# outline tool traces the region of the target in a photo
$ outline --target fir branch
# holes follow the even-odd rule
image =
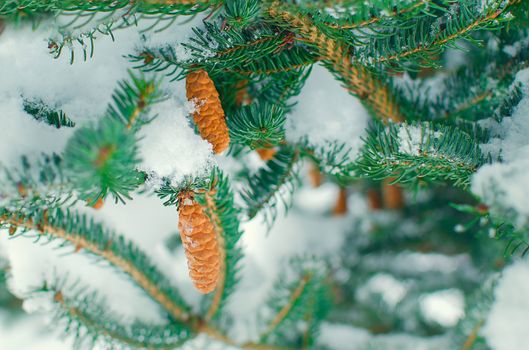
[[[41,14],[52,13],[81,11],[92,12],[113,12],[120,9],[128,8],[130,13],[158,14],[179,15],[192,15],[206,10],[211,7],[222,3],[222,0],[96,0],[88,1],[66,0],[55,0],[50,2],[49,0],[6,0],[0,6],[0,17],[33,17]]]
[[[310,258],[308,259],[294,259],[291,263],[292,276],[287,277],[287,273],[283,273],[274,286],[274,292],[267,302],[267,306],[272,310],[273,314],[266,327],[260,336],[260,344],[272,343],[300,348],[304,340],[311,346],[313,341],[306,339],[306,335],[300,332],[300,323],[305,324],[310,327],[313,336],[316,336],[319,323],[326,315],[330,307],[329,292],[325,279],[326,269],[322,262]]]
[[[280,72],[272,75],[259,87],[259,91],[254,94],[258,96],[258,99],[267,103],[276,105],[281,107],[286,114],[296,105],[289,100],[295,96],[299,95],[306,81],[310,74],[312,66],[305,70],[302,69]]]
[[[265,167],[261,168],[256,174],[250,177],[248,186],[241,195],[247,206],[247,215],[249,219],[253,218],[259,213],[263,211],[264,219],[270,226],[275,219],[277,213],[279,201],[283,203],[284,207],[288,208],[290,204],[285,196],[285,192],[293,192],[299,180],[296,175],[298,162],[300,158],[300,154],[298,150],[288,146],[283,146],[276,154],[274,158],[266,163]]]
[[[72,193],[72,188],[63,172],[63,162],[62,158],[55,154],[49,155],[45,155],[36,159],[30,159],[26,157],[22,157],[20,166],[13,169],[1,167],[0,168],[4,173],[0,178],[0,199],[1,205],[12,208],[16,208],[20,211],[31,212],[43,208],[52,208],[60,206],[71,206],[76,203],[74,196]]]
[[[74,127],[76,123],[66,116],[66,114],[61,110],[53,109],[46,105],[43,101],[39,100],[33,100],[23,99],[23,107],[24,111],[34,117],[36,120],[45,122],[48,124],[57,128],[66,127]]]
[[[224,3],[225,13],[225,17],[226,23],[230,26],[246,27],[247,26],[254,21],[259,14],[260,10],[260,5],[258,0],[225,0]]]
[[[125,273],[155,301],[161,306],[176,320],[185,322],[190,320],[189,308],[170,282],[163,276],[140,249],[120,236],[105,230],[101,225],[89,220],[85,216],[77,214],[71,211],[64,211],[57,209],[46,211],[36,211],[29,216],[12,212],[2,207],[0,211],[0,225],[4,227],[14,227],[29,231],[39,231],[39,238],[47,237],[51,240],[58,238],[71,245],[78,251],[82,250],[108,261],[119,270]]]
[[[450,181],[456,186],[467,188],[470,183],[470,177],[476,170],[483,160],[478,144],[471,136],[457,128],[437,126],[433,126],[427,123],[415,125],[390,125],[386,127],[377,125],[369,131],[365,146],[356,166],[359,175],[376,179],[395,178],[394,182],[406,183],[416,181],[434,181],[445,180]]]
[[[374,112],[376,116],[384,120],[402,121],[403,118],[399,111],[399,107],[396,103],[396,98],[390,90],[389,85],[364,67],[353,62],[350,46],[327,35],[323,32],[306,16],[296,13],[294,9],[283,6],[279,1],[274,1],[267,4],[265,11],[272,21],[295,30],[301,35],[304,42],[315,47],[326,66],[342,81],[349,92],[358,97]]]
[[[36,293],[53,293],[53,301],[58,307],[54,316],[54,323],[60,324],[64,323],[65,335],[75,334],[75,348],[83,348],[85,344],[91,349],[96,343],[105,342],[114,349],[117,347],[125,349],[148,349],[167,350],[177,348],[190,338],[190,331],[182,324],[173,323],[157,326],[147,325],[139,321],[126,326],[122,324],[108,313],[108,305],[97,297],[95,293],[87,293],[86,288],[72,293],[71,287],[68,287],[68,294],[74,297],[64,295],[60,288],[45,286]]]
[[[106,116],[100,120],[97,126],[89,125],[77,131],[67,144],[64,155],[65,171],[72,183],[79,192],[82,199],[87,200],[91,206],[100,199],[104,199],[110,192],[117,201],[124,202],[124,198],[130,199],[129,193],[144,182],[144,175],[135,170],[140,160],[137,156],[137,142],[135,133],[145,121],[141,117],[158,98],[157,89],[158,83],[153,79],[147,80],[142,77],[131,74],[131,83],[121,81],[113,96],[113,105],[110,105]]]
[[[131,73],[130,76],[131,83],[123,81],[118,84],[119,88],[114,91],[113,98],[113,105],[109,106],[107,114],[111,117],[121,121],[126,125],[127,129],[131,129],[133,125],[137,124],[141,125],[142,120],[139,118],[146,113],[151,105],[157,102],[159,98],[158,89],[159,81],[152,79],[146,79],[142,76],[137,76]]]
[[[261,104],[255,103],[242,107],[233,113],[227,120],[230,133],[231,142],[243,144],[253,149],[276,146],[280,144],[284,139],[284,126],[286,118],[282,109],[278,106],[266,102]]]
[[[15,227],[22,231],[19,235],[23,235],[28,231],[35,231],[39,233],[37,241],[45,237],[51,240],[60,239],[74,247],[76,251],[85,251],[105,260],[127,275],[170,315],[174,320],[183,324],[194,332],[203,334],[233,346],[239,346],[236,342],[219,331],[198,316],[190,313],[190,308],[164,275],[150,262],[148,257],[137,247],[123,238],[105,230],[101,225],[89,220],[85,217],[69,211],[64,212],[59,209],[47,211],[34,212],[31,216],[11,212],[4,208],[0,208],[0,228]],[[226,278],[222,299],[217,308],[216,314],[236,281],[233,270],[228,270],[228,264],[233,269],[238,258],[236,248],[226,254],[227,260]],[[233,227],[232,215],[224,219],[223,214],[219,217],[225,228]],[[225,250],[229,249],[228,245],[237,240],[236,235],[226,238]],[[255,349],[255,343],[242,344],[243,349]],[[278,350],[276,346],[269,346],[263,349]],[[219,196],[226,194],[219,191]],[[220,203],[215,197],[216,204]]]
[[[496,29],[500,23],[510,19],[506,14],[509,7],[516,1],[512,0],[505,3],[499,0],[492,4],[487,4],[486,12],[482,14],[476,10],[476,4],[472,2],[468,3],[462,2],[458,3],[458,7],[452,7],[457,13],[448,12],[442,17],[432,22],[431,18],[419,19],[413,27],[401,31],[381,40],[376,40],[357,54],[362,57],[361,61],[368,65],[383,64],[395,69],[410,61],[423,65],[432,65],[431,57],[437,55],[447,46],[452,45],[458,38],[473,41],[469,34],[475,31],[485,29]],[[435,38],[430,39],[431,35]]]
[[[356,11],[344,18],[339,18],[338,21],[334,17],[324,15],[321,21],[331,28],[336,29],[348,30],[361,28],[376,24],[387,19],[393,19],[401,17],[405,15],[417,14],[427,10],[429,6],[434,5],[432,0],[417,0],[417,1],[402,5],[397,2],[393,3],[391,8],[384,8],[383,12],[376,8],[377,2],[371,3],[367,7],[362,6],[360,11]],[[377,14],[372,13],[373,9],[379,10]],[[370,12],[361,11],[365,9]]]
[[[286,304],[282,307],[269,324],[265,332],[261,335],[261,339],[266,339],[270,334],[276,330],[289,314],[299,301],[308,283],[312,277],[311,275],[306,275],[301,278],[298,284],[292,292]]]
[[[520,86],[515,83],[516,74],[521,70],[529,66],[529,51],[522,49],[517,55],[513,56],[493,54],[489,53],[478,55],[473,59],[474,63],[470,66],[461,68],[446,77],[442,83],[442,90],[435,100],[430,103],[430,114],[440,119],[456,120],[461,119],[474,121],[491,117],[498,119],[511,115],[514,108],[522,97]],[[486,76],[484,71],[489,72]]]
[[[97,127],[87,126],[77,131],[68,142],[64,155],[65,173],[72,184],[79,192],[79,197],[87,201],[92,205],[100,199],[104,199],[110,192],[117,201],[124,202],[124,198],[130,199],[129,193],[139,186],[144,180],[144,176],[136,171],[136,166],[140,163],[137,154],[137,141],[135,135],[127,131],[121,122],[111,118],[103,118]]]
[[[181,79],[187,75],[188,71],[200,68],[205,69],[210,75],[214,76],[223,72],[238,69],[266,57],[279,52],[278,50],[288,36],[287,32],[278,33],[268,26],[260,26],[251,30],[237,27],[222,30],[217,24],[206,23],[204,29],[197,28],[193,29],[195,36],[182,45],[185,49],[189,58],[181,59],[173,47],[164,47],[159,49],[145,50],[136,55],[129,56],[130,60],[139,64],[137,68],[147,71],[164,71],[175,79]]]
[[[281,72],[288,72],[294,70],[298,70],[311,65],[318,60],[315,54],[300,46],[295,46],[291,48],[282,50],[276,53],[272,56],[264,59],[255,60],[246,64],[230,68],[225,69],[226,72],[231,72],[247,76],[259,76],[263,75],[267,76]]]

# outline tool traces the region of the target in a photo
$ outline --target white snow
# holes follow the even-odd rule
[[[192,27],[198,25],[202,17],[198,15],[188,23],[182,24],[187,18],[182,18],[166,30],[155,34],[148,32],[140,34],[141,30],[150,25],[153,20],[148,21],[139,27],[134,26],[114,31],[115,42],[108,36],[100,34],[95,42],[95,56],[84,61],[78,51],[75,62],[70,65],[68,47],[58,59],[54,59],[47,47],[47,39],[58,34],[52,24],[44,23],[35,32],[28,25],[16,27],[8,25],[0,37],[0,67],[10,67],[2,70],[0,82],[0,122],[5,126],[0,131],[1,146],[0,151],[0,163],[7,166],[18,165],[21,155],[37,155],[41,153],[61,152],[73,132],[71,128],[56,129],[32,118],[22,109],[22,98],[41,100],[48,105],[63,110],[79,127],[104,115],[118,82],[128,78],[127,70],[133,67],[124,56],[135,52],[136,48],[148,45],[161,45],[161,40],[168,39],[171,45],[178,45],[190,36]],[[142,143],[141,155],[145,157],[142,168],[157,177],[168,176],[175,180],[181,180],[184,175],[197,175],[206,170],[213,162],[209,145],[194,134],[186,119],[189,110],[182,82],[170,83],[166,80],[162,85],[161,89],[172,97],[171,101],[159,104],[152,112],[160,115],[141,133],[145,138]],[[26,142],[28,138],[39,142]],[[170,152],[160,152],[167,148]]]
[[[232,297],[233,302],[229,304],[229,309],[236,317],[237,322],[232,330],[233,337],[237,339],[246,337],[255,338],[257,330],[255,315],[259,311],[267,297],[274,282],[281,272],[285,271],[285,265],[292,256],[326,256],[335,252],[343,242],[344,232],[351,224],[351,219],[344,217],[330,217],[310,216],[293,208],[285,218],[284,212],[280,214],[271,231],[267,235],[267,227],[263,223],[263,218],[258,216],[242,226],[244,233],[242,240],[245,256],[242,262],[242,282]]]
[[[365,131],[369,118],[368,112],[362,105],[359,100],[351,96],[340,84],[329,71],[319,65],[314,65],[311,72],[301,93],[296,99],[298,103],[291,114],[287,116],[286,131],[286,139],[292,142],[296,142],[308,137],[311,145],[317,148],[326,148],[332,142],[344,143],[351,150],[350,154],[351,160],[355,158],[363,144],[361,137],[365,135]]]
[[[516,107],[512,116],[503,118],[501,122],[488,121],[484,123],[495,136],[488,144],[482,145],[482,151],[491,153],[494,157],[500,155],[503,161],[482,166],[472,178],[472,191],[481,198],[484,203],[491,206],[493,212],[498,210],[514,217],[516,225],[520,227],[526,225],[529,219],[529,185],[529,140],[527,136],[529,132],[529,69],[524,69],[517,74],[515,83],[521,83],[524,97]]]
[[[189,113],[184,104],[178,102],[174,99],[170,99],[154,106],[152,113],[157,117],[140,130],[140,141],[139,146],[142,163],[139,168],[150,174],[152,178],[157,179],[164,177],[169,178],[175,185],[186,176],[198,176],[206,173],[213,165],[213,159],[212,146],[193,131],[186,117]]]
[[[415,156],[419,156],[421,152],[427,151],[431,153],[434,150],[423,150],[424,145],[430,137],[436,139],[441,137],[442,133],[438,131],[433,132],[427,128],[423,126],[419,125],[414,125],[402,124],[398,130],[399,146],[399,152],[410,155]]]
[[[527,336],[529,332],[529,322],[526,321],[529,314],[529,301],[527,297],[529,293],[529,262],[525,259],[516,262],[504,270],[500,281],[495,290],[495,300],[482,331],[489,345],[495,350],[512,350],[525,349],[529,348],[529,339]]]
[[[59,279],[68,276],[68,282],[62,292],[67,296],[74,292],[69,287],[78,280],[84,286],[94,291],[100,291],[102,296],[114,302],[109,303],[111,309],[119,315],[122,315],[125,322],[130,321],[132,317],[140,317],[147,321],[160,323],[159,311],[157,306],[143,295],[139,289],[134,287],[123,275],[118,275],[104,262],[95,263],[94,258],[85,254],[73,253],[73,247],[59,249],[60,240],[45,245],[33,242],[32,238],[21,238],[10,240],[6,239],[7,234],[4,230],[1,234],[1,241],[7,252],[12,276],[9,280],[9,286],[11,291],[21,298],[27,298],[29,293],[47,283],[54,283]],[[27,311],[35,311],[42,307],[48,309],[49,301],[41,298],[39,304],[34,301],[27,305]],[[129,306],[136,305],[135,309]]]
[[[435,292],[421,297],[420,306],[422,313],[427,320],[435,322],[444,327],[452,327],[456,325],[459,320],[464,314],[464,297],[462,292],[457,289],[449,289]]]
[[[405,296],[408,289],[404,283],[396,279],[391,275],[384,273],[379,273],[370,278],[367,282],[358,289],[356,293],[357,298],[361,301],[367,301],[372,294],[381,296],[382,300],[391,308],[394,308]]]

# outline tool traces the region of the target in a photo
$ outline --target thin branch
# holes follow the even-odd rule
[[[353,64],[353,60],[351,48],[347,45],[335,39],[329,37],[313,24],[312,20],[306,16],[294,13],[277,1],[272,1],[264,10],[270,18],[295,29],[302,38],[302,40],[316,47],[321,57],[339,77],[344,83],[348,91],[357,96],[367,104],[383,121],[387,121],[391,120],[397,122],[403,121],[404,119],[400,112],[396,99],[388,85],[378,78],[364,66],[357,64]]]
[[[465,341],[461,349],[462,350],[471,350],[474,344],[477,339],[479,331],[483,325],[483,321],[481,321],[475,326]]]
[[[101,323],[91,317],[82,310],[76,307],[68,305],[61,291],[56,291],[52,300],[59,305],[64,312],[70,315],[70,317],[77,319],[79,323],[83,324],[86,327],[95,329],[97,333],[101,334],[106,337],[117,340],[134,348],[149,348],[153,346],[146,343],[126,336],[114,330],[108,329]],[[179,340],[170,344],[156,344],[154,347],[158,350],[170,350],[181,345],[183,341]]]
[[[24,218],[10,217],[5,215],[0,218],[0,224],[8,224],[17,227],[22,227],[28,230],[35,230],[64,240],[72,244],[78,250],[84,249],[106,260],[127,274],[170,314],[174,318],[185,322],[190,320],[190,315],[166,295],[158,289],[157,285],[152,281],[139,269],[130,262],[117,255],[111,249],[113,241],[109,241],[103,250],[96,244],[89,241],[81,235],[69,232],[61,228],[52,226],[46,222],[36,223],[30,219],[24,220]]]
[[[479,18],[452,34],[434,41],[428,45],[416,47],[407,51],[389,56],[381,56],[374,58],[374,62],[379,63],[384,63],[401,60],[402,59],[415,54],[424,53],[436,48],[441,47],[451,41],[464,36],[473,30],[486,23],[495,20],[511,6],[519,0],[511,0],[504,7],[493,12],[486,16]]]
[[[302,295],[305,288],[312,276],[306,274],[300,281],[298,285],[291,295],[287,304],[277,313],[275,317],[270,323],[265,331],[260,337],[262,339],[274,331],[288,315],[291,310]]]
[[[380,22],[385,17],[379,17],[375,16],[368,19],[354,23],[346,23],[340,24],[330,23],[326,23],[327,26],[334,29],[355,29],[365,27],[372,24]],[[396,17],[410,12],[414,10],[422,7],[426,7],[432,0],[419,0],[414,4],[399,11],[394,13],[392,17]]]

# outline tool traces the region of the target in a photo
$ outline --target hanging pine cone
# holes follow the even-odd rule
[[[196,104],[196,112],[192,115],[202,137],[213,145],[214,152],[218,154],[225,150],[228,147],[230,139],[224,113],[218,93],[213,82],[206,71],[199,70],[194,72],[190,72],[187,76],[186,81],[186,93],[188,100],[195,100]]]
[[[220,271],[220,253],[214,225],[212,221],[206,214],[201,205],[193,199],[193,193],[187,193],[181,196],[179,207],[179,229],[182,242],[184,248],[188,263],[189,274],[195,286],[200,292],[205,294],[212,292],[215,288],[219,279]]]

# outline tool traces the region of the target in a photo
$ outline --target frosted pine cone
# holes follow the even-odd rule
[[[188,194],[183,196],[180,202],[179,213],[179,229],[182,242],[188,262],[189,274],[195,286],[200,292],[205,294],[212,292],[215,288],[219,279],[220,271],[220,255],[218,243],[214,225],[212,221],[206,214],[201,205],[192,198],[192,194]]]
[[[230,139],[224,113],[218,93],[213,82],[206,71],[199,70],[194,72],[190,72],[187,76],[186,81],[186,92],[188,100],[193,100],[197,103],[196,112],[192,115],[202,137],[213,145],[214,152],[218,154],[225,150],[228,147]]]

